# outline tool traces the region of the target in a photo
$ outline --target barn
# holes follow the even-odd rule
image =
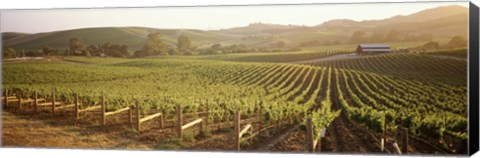
[[[361,44],[357,46],[357,54],[361,54],[363,55],[370,54],[387,53],[391,52],[391,49],[389,45],[383,44]]]

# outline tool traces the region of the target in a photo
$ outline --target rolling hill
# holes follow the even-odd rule
[[[369,32],[380,32],[384,33],[393,30],[407,34],[431,34],[434,36],[454,36],[458,35],[465,36],[467,35],[468,19],[468,8],[460,6],[453,5],[451,6],[446,6],[429,9],[405,16],[401,16],[401,15],[381,20],[374,20],[356,21],[345,19],[328,21],[314,27],[326,31],[336,31],[348,33],[350,34],[358,30]]]
[[[409,15],[400,15],[385,19],[375,20],[356,21],[347,19],[334,19],[312,27],[293,25],[286,25],[259,23],[253,23],[246,26],[227,29],[209,31],[189,29],[165,29],[138,27],[111,27],[89,28],[78,29],[32,34],[15,33],[9,32],[2,33],[3,43],[4,48],[11,47],[16,49],[35,50],[41,49],[45,44],[56,48],[67,49],[69,39],[75,37],[81,38],[86,45],[94,44],[95,45],[102,44],[108,41],[115,44],[124,44],[128,46],[130,50],[136,50],[142,48],[148,33],[155,32],[161,33],[165,42],[170,45],[175,46],[179,34],[185,34],[191,39],[192,45],[201,48],[207,48],[216,43],[224,45],[243,44],[251,48],[276,48],[280,42],[286,47],[296,47],[306,42],[317,41],[330,43],[335,42],[345,43],[349,42],[350,37],[354,31],[364,31],[368,36],[376,33],[384,36],[390,31],[394,30],[398,32],[401,37],[416,35],[427,35],[435,37],[450,38],[457,35],[466,36],[468,29],[468,8],[460,6],[444,6],[425,10]]]
[[[185,30],[163,29],[132,27],[104,27],[100,28],[90,28],[69,30],[35,34],[12,37],[5,39],[5,37],[12,36],[11,33],[3,33],[2,35],[4,38],[3,43],[4,47],[12,47],[17,49],[34,50],[41,49],[44,45],[48,45],[52,47],[63,49],[67,49],[68,45],[69,39],[76,37],[81,38],[85,45],[96,45],[105,43],[109,41],[114,44],[125,44],[132,50],[140,49],[143,45],[146,39],[146,35],[151,32],[160,32],[163,36],[165,42],[170,45],[175,45],[178,36],[183,33],[192,39],[192,45],[198,45],[206,43],[213,43],[217,41],[221,41],[227,39],[226,37],[215,33],[198,30]]]

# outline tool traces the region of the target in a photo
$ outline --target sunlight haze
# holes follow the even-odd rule
[[[287,24],[298,25],[314,26],[333,19],[349,19],[358,21],[383,19],[399,15],[407,15],[427,9],[442,6],[457,5],[468,7],[468,2],[424,2],[420,3],[378,3],[356,4],[327,4],[305,5],[284,5],[262,6],[227,6],[205,7],[175,7],[141,8],[77,9],[26,10],[1,10],[1,32],[15,32],[34,33],[73,29],[91,27],[107,27],[134,26],[158,28],[174,28],[210,30],[214,30],[245,26],[251,23],[267,23],[289,25]]]

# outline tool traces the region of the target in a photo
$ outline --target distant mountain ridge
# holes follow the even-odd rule
[[[206,30],[184,29],[165,29],[138,27],[109,27],[87,28],[58,31],[42,33],[30,34],[6,32],[2,34],[3,47],[11,47],[16,49],[37,50],[41,49],[45,44],[56,48],[65,49],[68,47],[68,40],[74,37],[78,37],[82,39],[86,45],[97,45],[102,44],[108,41],[115,44],[125,44],[132,50],[138,49],[142,48],[148,33],[155,32],[160,32],[163,36],[164,41],[168,44],[174,46],[179,35],[184,34],[190,38],[193,46],[200,48],[206,48],[216,43],[224,45],[243,44],[251,48],[274,48],[280,45],[287,47],[295,47],[301,45],[306,42],[315,43],[316,41],[329,42],[348,42],[354,31],[363,31],[369,34],[386,34],[390,31],[394,30],[405,36],[410,35],[431,35],[435,37],[441,37],[466,36],[468,29],[468,8],[454,5],[428,9],[409,15],[401,15],[379,20],[372,20],[356,21],[348,19],[334,19],[312,27],[296,25],[286,25],[262,23],[253,23],[246,26],[227,29],[204,31]]]

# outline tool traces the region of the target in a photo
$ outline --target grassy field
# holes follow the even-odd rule
[[[394,131],[397,126],[409,127],[410,135],[434,145],[431,149],[420,141],[412,141],[408,149],[413,153],[445,153],[464,154],[461,146],[466,144],[467,119],[466,61],[440,58],[425,54],[412,54],[408,53],[379,55],[323,62],[302,64],[294,64],[289,62],[322,58],[351,52],[345,51],[303,51],[299,52],[267,53],[254,53],[202,56],[171,56],[146,59],[65,57],[64,59],[3,63],[3,85],[18,95],[21,89],[24,98],[29,97],[36,91],[42,96],[48,97],[54,87],[59,97],[66,103],[73,103],[73,93],[79,93],[86,106],[94,105],[99,102],[98,96],[105,95],[108,103],[107,111],[112,111],[134,103],[134,98],[139,98],[142,104],[141,116],[145,116],[152,110],[160,110],[170,117],[174,117],[176,105],[183,105],[186,113],[198,111],[206,107],[200,100],[209,100],[210,108],[222,112],[213,114],[209,119],[215,124],[219,124],[238,110],[244,111],[245,117],[254,116],[259,107],[263,109],[262,118],[268,125],[290,118],[306,119],[309,112],[313,112],[316,126],[327,128],[327,136],[323,140],[322,150],[341,152],[379,152],[378,141],[386,122],[389,137],[395,138]],[[305,132],[298,124],[303,124],[303,120],[294,124],[284,123],[272,132],[260,136],[248,145],[244,145],[246,150],[263,151],[305,152]],[[213,136],[195,136],[185,144],[165,143],[173,140],[164,135],[157,134],[152,142],[143,144],[146,148],[155,149],[231,150],[230,146],[221,147],[230,132],[219,129],[212,131]],[[144,133],[138,135],[127,132],[126,136],[147,137]],[[114,143],[104,143],[97,147],[112,147]],[[122,141],[117,134],[111,141]],[[148,133],[153,132],[157,127],[148,129]],[[384,115],[391,120],[385,122]],[[352,147],[345,146],[352,143]]]

